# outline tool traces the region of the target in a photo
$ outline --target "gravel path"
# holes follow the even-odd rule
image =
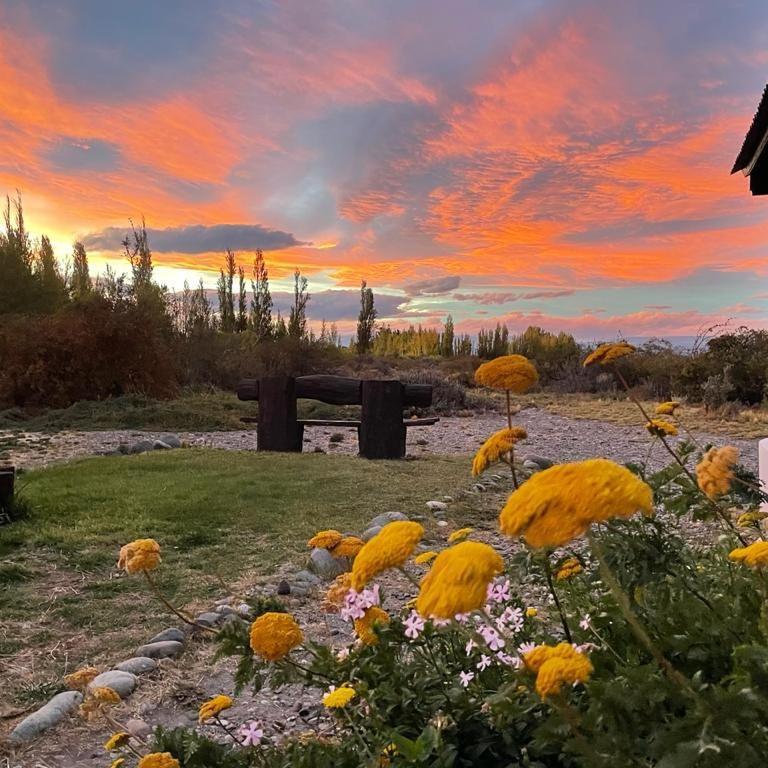
[[[590,420],[576,420],[528,407],[515,416],[515,423],[528,429],[529,437],[521,446],[521,455],[528,453],[546,457],[558,462],[601,456],[625,462],[644,460],[649,444],[648,435],[642,427],[630,427]],[[122,444],[130,446],[140,440],[161,438],[163,433],[132,430],[114,430],[97,432],[15,433],[0,430],[0,457],[5,446],[5,457],[18,467],[32,469],[53,463],[115,450]],[[473,452],[490,433],[504,426],[504,417],[499,414],[480,414],[473,417],[444,417],[434,426],[408,429],[408,452],[414,455],[438,454],[464,454]],[[210,432],[181,432],[177,436],[189,446],[212,447],[230,450],[254,450],[256,446],[256,430]],[[354,429],[313,428],[306,431],[305,451],[320,450],[330,453],[357,454],[357,441]],[[757,441],[698,434],[700,443],[731,444],[741,449],[742,463],[755,470],[757,465]],[[651,460],[658,465],[668,463],[663,448],[657,445]],[[339,442],[330,442],[335,433],[342,438]]]

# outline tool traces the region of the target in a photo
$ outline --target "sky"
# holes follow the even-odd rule
[[[49,236],[62,260],[81,238],[97,273],[108,263],[123,272],[119,246],[132,220],[147,219],[158,279],[174,290],[201,279],[212,288],[226,247],[248,266],[256,248],[263,248],[276,293],[288,289],[295,266],[310,279],[310,317],[337,321],[341,330],[353,327],[361,279],[374,289],[380,320],[394,324],[438,324],[451,312],[459,330],[472,333],[503,321],[515,332],[534,325],[588,339],[659,335],[685,336],[718,321],[768,328],[768,199],[750,197],[746,178],[729,174],[768,77],[768,8],[763,0],[234,0],[222,4],[197,0],[0,0],[0,194],[21,193],[29,230]]]

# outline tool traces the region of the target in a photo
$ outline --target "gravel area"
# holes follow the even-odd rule
[[[558,462],[601,456],[624,461],[644,461],[650,440],[643,427],[631,427],[590,420],[571,419],[534,408],[526,408],[516,415],[514,421],[528,430],[529,437],[520,447],[521,455],[528,453],[546,457]],[[95,432],[17,433],[0,430],[0,457],[4,447],[6,459],[20,468],[33,469],[53,463],[116,450],[121,444],[129,446],[143,439],[160,439],[164,433],[132,430],[112,430]],[[479,414],[471,417],[444,417],[434,426],[408,429],[408,452],[414,455],[471,453],[492,432],[504,426],[504,417],[499,414]],[[256,450],[256,430],[176,433],[189,446],[219,448],[229,450]],[[314,428],[306,430],[305,451],[321,450],[330,453],[357,454],[357,437],[353,429]],[[754,470],[757,465],[757,441],[732,438],[716,435],[697,434],[700,443],[731,444],[740,448],[743,463]],[[651,459],[657,465],[668,463],[663,448],[657,444]]]

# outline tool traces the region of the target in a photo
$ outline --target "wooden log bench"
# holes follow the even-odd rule
[[[439,421],[438,417],[403,419],[403,408],[408,407],[427,407],[432,401],[432,385],[404,384],[396,380],[364,380],[326,375],[300,377],[276,377],[243,380],[237,387],[238,398],[245,401],[259,401],[258,417],[245,417],[242,421],[257,422],[257,450],[288,451],[300,452],[304,444],[304,428],[322,426],[357,429],[360,455],[369,458],[401,458],[405,456],[407,428],[432,425]],[[314,399],[334,405],[362,405],[360,420],[297,419],[297,398]]]

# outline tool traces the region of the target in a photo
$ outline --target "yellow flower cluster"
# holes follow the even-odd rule
[[[366,610],[363,617],[354,621],[354,625],[355,633],[364,645],[375,645],[378,641],[378,637],[374,629],[375,624],[384,624],[389,623],[390,617],[384,610],[377,606],[372,606]]]
[[[754,510],[741,514],[736,521],[736,526],[744,528],[752,526],[757,526],[766,516],[766,514],[758,510]]]
[[[561,565],[556,574],[556,580],[561,581],[569,579],[583,571],[583,567],[577,558],[571,557],[564,561]]]
[[[308,547],[313,548],[331,549],[340,543],[344,537],[339,531],[332,529],[317,532],[308,542]]]
[[[161,561],[160,554],[160,547],[157,541],[153,539],[139,539],[125,545],[120,549],[118,563],[118,568],[123,569],[130,574],[137,573],[143,571],[151,571],[157,568]]]
[[[351,588],[351,573],[347,572],[336,577],[326,592],[323,606],[326,611],[335,612],[339,610],[344,603],[346,596]]]
[[[130,733],[126,732],[115,732],[105,743],[103,748],[107,751],[112,751],[121,747],[127,744],[131,737]]]
[[[535,474],[510,496],[500,515],[500,529],[509,536],[523,535],[530,546],[538,547],[561,547],[585,532],[591,524],[617,517],[627,518],[639,510],[648,515],[653,511],[653,496],[651,488],[626,468],[606,459],[592,459],[555,466]]]
[[[327,693],[322,699],[322,703],[328,708],[343,708],[353,700],[357,695],[355,690],[349,686],[345,685]]]
[[[391,568],[403,566],[410,557],[424,534],[424,529],[420,524],[410,521],[397,521],[388,524],[377,534],[370,539],[360,551],[355,559],[352,570],[352,585],[354,589],[360,591],[378,574]]]
[[[95,720],[104,715],[106,708],[121,701],[119,694],[111,688],[107,687],[97,687],[87,691],[85,698],[78,711],[83,718],[89,721]]]
[[[768,542],[762,541],[756,541],[746,547],[734,549],[729,555],[729,559],[742,563],[751,568],[760,569],[768,567]]]
[[[655,409],[655,415],[668,415],[666,416],[674,415],[676,409],[680,407],[680,403],[677,401],[667,401],[659,404]]]
[[[600,345],[592,352],[588,355],[584,361],[583,366],[586,367],[596,364],[605,365],[627,355],[634,353],[637,349],[627,342],[623,342],[605,343]]]
[[[421,565],[426,565],[428,564],[437,557],[438,553],[430,550],[431,551],[426,551],[418,555],[414,558],[414,563]]]
[[[657,419],[655,418],[648,421],[645,426],[648,432],[655,437],[675,436],[678,434],[678,430],[676,426],[663,419]]]
[[[171,753],[165,752],[163,753],[152,753],[145,756],[139,761],[137,768],[181,768],[179,761],[172,757]]]
[[[525,666],[532,672],[536,674],[536,690],[542,698],[547,698],[558,694],[564,684],[582,683],[587,681],[593,671],[593,666],[587,657],[575,649],[571,644],[561,643],[554,647],[543,645],[537,647],[523,655]]]
[[[125,758],[121,757],[117,757],[110,765],[109,768],[122,768],[123,765],[124,767],[125,762]]]
[[[113,704],[120,703],[121,699],[118,693],[113,689],[109,687],[98,687],[92,689],[90,692],[91,697],[98,702],[109,704]]]
[[[430,570],[421,581],[420,590],[416,603],[416,609],[422,616],[449,619],[460,613],[466,613],[481,607],[485,602],[488,585],[494,577],[503,571],[504,565],[502,558],[492,547],[482,543],[470,541],[465,541],[439,553]]]
[[[229,696],[223,695],[217,695],[203,704],[199,710],[199,722],[202,723],[212,718],[217,716],[223,711],[232,707],[233,701]]]
[[[449,543],[456,543],[464,540],[470,536],[474,529],[470,527],[464,527],[453,532],[449,535],[448,540]]]
[[[733,478],[733,468],[738,461],[739,455],[738,449],[732,446],[725,446],[721,448],[710,448],[704,455],[702,459],[696,466],[696,475],[699,487],[711,500],[729,492]]]
[[[258,617],[251,626],[250,633],[250,646],[254,653],[268,661],[276,661],[283,658],[303,641],[303,632],[293,617],[286,613],[268,612]]]
[[[527,391],[537,383],[539,377],[536,368],[527,358],[521,355],[513,354],[496,358],[479,366],[475,373],[475,382],[481,385],[496,389],[506,390],[521,394]]]
[[[481,474],[493,463],[497,462],[504,456],[510,453],[517,442],[526,438],[527,434],[525,429],[518,427],[507,427],[494,433],[485,441],[477,452],[473,460],[472,469],[473,477]]]
[[[332,556],[336,558],[340,558],[344,557],[351,558],[355,558],[365,544],[363,540],[354,536],[348,536],[341,539],[341,541],[329,550]]]
[[[68,688],[74,690],[84,690],[92,680],[98,676],[98,670],[94,667],[85,667],[65,676],[64,681]]]

